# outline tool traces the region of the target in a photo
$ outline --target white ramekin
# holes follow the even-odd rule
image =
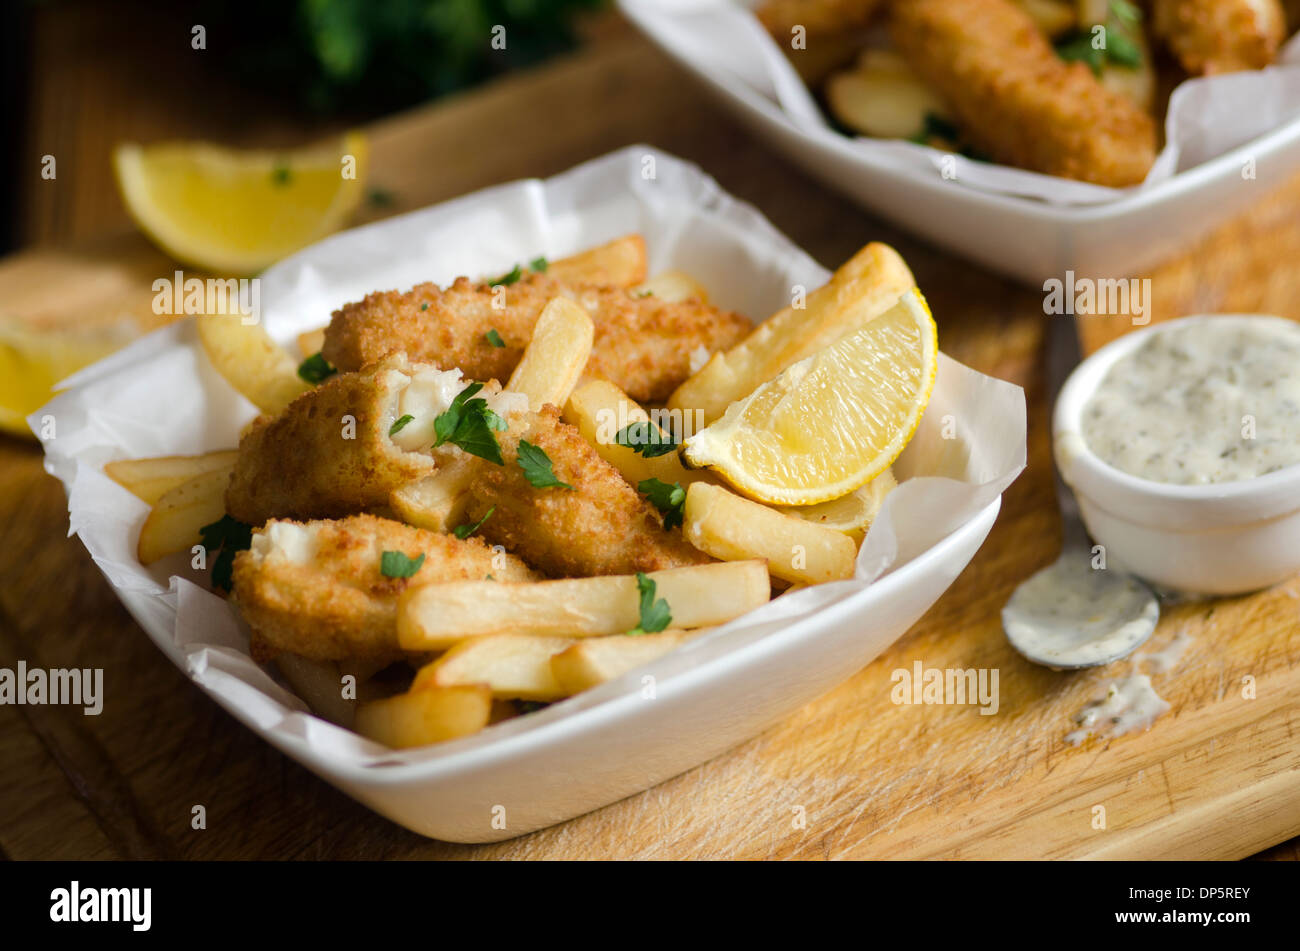
[[[1082,416],[1085,405],[1112,366],[1151,337],[1196,322],[1251,315],[1195,315],[1134,330],[1100,349],[1077,366],[1060,391],[1053,418],[1053,452],[1064,481],[1073,488],[1090,535],[1106,549],[1107,560],[1159,585],[1186,592],[1211,595],[1238,594],[1270,586],[1300,571],[1300,464],[1249,480],[1194,486],[1166,484],[1131,475],[1105,463],[1089,449],[1082,435]]]

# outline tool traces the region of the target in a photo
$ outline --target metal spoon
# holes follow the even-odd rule
[[[1107,664],[1125,657],[1151,637],[1159,617],[1159,602],[1151,589],[1133,575],[1113,567],[1094,567],[1094,555],[1073,494],[1054,469],[1057,499],[1063,524],[1063,550],[1056,561],[1021,583],[1001,611],[1004,631],[1011,645],[1029,661],[1057,669],[1074,669]],[[1073,318],[1057,317],[1050,319],[1048,360],[1049,420],[1062,384],[1081,356]]]

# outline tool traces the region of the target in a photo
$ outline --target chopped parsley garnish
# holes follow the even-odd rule
[[[407,425],[414,420],[414,416],[410,414],[404,414],[395,421],[390,428],[389,433],[390,437],[398,433]]]
[[[1134,26],[1140,22],[1142,18],[1141,10],[1127,0],[1110,0],[1108,5],[1111,13],[1125,25]]]
[[[933,139],[938,139],[948,142],[955,143],[959,141],[960,134],[956,125],[944,117],[931,112],[926,112],[923,118],[923,129],[910,140],[919,144],[928,144]]]
[[[1109,61],[1115,64],[1135,69],[1142,65],[1142,52],[1140,47],[1129,37],[1123,33],[1115,31],[1109,34],[1106,53]]]
[[[495,348],[503,348],[506,346],[498,331],[494,328],[490,328],[485,334],[485,338],[490,345]]]
[[[668,484],[656,478],[639,481],[636,488],[662,513],[665,529],[682,525],[686,492],[679,483]]]
[[[492,430],[502,431],[507,428],[504,420],[489,408],[485,400],[474,396],[484,387],[482,382],[473,382],[457,395],[448,409],[435,418],[434,426],[436,439],[434,447],[450,443],[469,453],[499,465],[504,464],[499,445]]]
[[[492,505],[487,511],[478,521],[472,524],[467,523],[456,527],[453,531],[456,537],[463,540],[467,538],[476,531],[492,516],[495,511],[496,506]],[[495,580],[489,575],[489,579]]]
[[[517,264],[513,269],[500,277],[489,282],[491,286],[504,285],[510,285],[519,281],[523,275],[523,266]]]
[[[490,286],[505,285],[510,285],[517,282],[523,277],[526,268],[521,264],[516,264],[513,269],[500,277],[488,282]],[[540,256],[528,263],[528,269],[542,274],[548,270],[549,263],[546,257]]]
[[[314,385],[318,384],[336,374],[338,370],[327,362],[322,354],[318,352],[304,360],[299,366],[297,372],[299,377],[305,381]]]
[[[288,184],[292,176],[290,168],[287,164],[279,163],[272,169],[271,176],[272,183],[278,186],[282,186]]]
[[[636,577],[639,596],[639,614],[640,620],[638,626],[627,632],[628,635],[634,636],[663,631],[671,622],[671,615],[668,603],[663,599],[655,600],[656,582],[646,574],[638,572]]]
[[[521,439],[518,446],[518,463],[529,483],[536,488],[557,487],[573,489],[573,486],[558,479],[554,474],[552,461],[543,449]]]
[[[386,551],[382,552],[380,570],[385,577],[397,579],[407,579],[416,574],[424,562],[426,557],[424,553],[413,559],[399,551]]]
[[[422,302],[420,309],[422,311],[427,311],[429,306],[428,302]]]
[[[653,458],[667,454],[675,450],[679,444],[670,433],[666,433],[650,421],[641,421],[630,424],[616,434],[615,441],[618,445],[630,448],[644,457]]]
[[[376,207],[386,207],[390,206],[394,203],[395,197],[392,192],[381,188],[376,187],[369,190],[367,197],[370,204]]]
[[[1109,0],[1107,22],[1101,25],[1104,29],[1104,48],[1094,46],[1094,25],[1086,25],[1062,38],[1056,45],[1057,54],[1064,60],[1085,62],[1098,77],[1107,63],[1134,69],[1142,65],[1143,53],[1135,35],[1136,30],[1142,19],[1141,9],[1126,0]]]
[[[1088,32],[1076,32],[1068,35],[1056,44],[1056,50],[1061,59],[1071,62],[1078,61],[1086,63],[1096,75],[1100,75],[1106,58],[1106,50],[1094,48],[1092,34]]]
[[[227,514],[220,519],[200,529],[201,542],[208,557],[216,555],[211,564],[211,579],[214,588],[229,591],[232,587],[232,569],[235,556],[239,551],[251,548],[252,526],[236,520]]]

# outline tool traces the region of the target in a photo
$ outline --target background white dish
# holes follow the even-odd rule
[[[1080,276],[1114,277],[1142,272],[1183,249],[1218,224],[1265,197],[1300,166],[1300,68],[1248,74],[1197,81],[1193,112],[1204,111],[1206,120],[1183,123],[1187,146],[1161,159],[1171,176],[1120,192],[955,157],[958,179],[970,174],[1044,194],[1066,191],[1092,201],[1110,192],[1105,203],[1064,204],[974,187],[941,175],[941,153],[930,149],[931,168],[899,161],[898,150],[922,151],[912,144],[858,141],[830,130],[806,91],[760,87],[781,66],[751,62],[763,30],[749,14],[732,10],[733,0],[618,0],[622,11],[655,43],[692,74],[757,135],[814,176],[868,208],[941,247],[1034,286],[1071,268]],[[1293,42],[1285,53],[1300,60],[1300,43]],[[1265,88],[1267,83],[1269,103],[1251,94]],[[760,58],[782,55],[773,44]],[[1242,174],[1249,162],[1253,178]]]
[[[614,801],[691,767],[752,735],[860,669],[917,620],[968,562],[992,526],[1003,490],[1025,465],[1025,412],[1020,388],[977,374],[942,356],[938,384],[921,427],[894,469],[900,481],[863,545],[856,579],[797,592],[698,639],[653,665],[542,711],[458,741],[413,751],[392,752],[320,719],[247,655],[247,633],[228,603],[204,590],[182,555],[146,570],[134,561],[135,540],[147,507],[101,473],[110,459],[231,447],[254,410],[213,372],[197,347],[191,323],[164,328],[71,379],[68,390],[30,418],[46,449],[46,468],[68,487],[71,525],[129,610],[160,648],[223,707],[282,751],[374,809],[418,833],[458,841],[488,841],[518,835]],[[634,230],[646,235],[653,272],[677,266],[699,277],[721,305],[761,317],[788,303],[793,284],[816,288],[828,274],[749,206],[736,202],[698,169],[645,146],[622,150],[545,181],[520,181],[332,237],[269,270],[262,278],[263,316],[272,335],[281,342],[324,322],[332,309],[373,289],[505,270],[542,253],[554,258]],[[642,696],[645,676],[653,676],[654,698]]]

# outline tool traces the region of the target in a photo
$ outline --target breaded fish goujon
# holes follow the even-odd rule
[[[1185,69],[1195,75],[1224,73],[1262,68],[1272,63],[1286,34],[1286,15],[1278,0],[1154,0],[1152,7],[1152,27],[1155,34],[1163,39]]]
[[[712,352],[735,345],[753,329],[747,318],[694,300],[668,301],[618,286],[571,285],[546,274],[530,273],[509,285],[476,284],[463,277],[445,289],[428,282],[405,292],[376,292],[335,312],[326,333],[322,355],[341,370],[355,370],[398,350],[444,369],[459,368],[468,378],[506,380],[519,362],[543,308],[553,297],[564,296],[576,301],[591,315],[595,339],[585,373],[611,380],[637,401],[662,401],[690,375],[692,354],[700,350]]]
[[[450,581],[492,579],[503,583],[536,580],[540,577],[516,557],[494,549],[476,537],[463,538],[427,531],[368,514],[336,520],[301,522],[274,519],[253,534],[252,547],[236,556],[233,572],[235,600],[255,636],[253,642],[261,661],[285,651],[316,660],[385,661],[401,658],[396,632],[397,596],[409,586]],[[383,552],[396,552],[411,560],[423,559],[409,579],[383,574]]]
[[[435,472],[436,460],[428,452],[434,441],[434,420],[467,385],[458,372],[410,362],[404,354],[396,354],[359,372],[338,374],[294,400],[279,416],[257,420],[241,439],[237,461],[226,496],[227,512],[236,519],[258,527],[271,518],[323,518],[347,515],[386,505],[393,490]],[[480,394],[502,415],[527,410],[527,399],[518,395],[501,393],[499,385],[491,382]]]
[[[680,533],[665,530],[662,515],[623,478],[574,427],[560,420],[555,406],[545,406],[541,412],[527,414],[500,437],[504,466],[482,463],[471,485],[467,518],[471,523],[487,517],[479,530],[485,539],[499,544],[556,577],[575,577],[642,572],[706,563],[715,560],[690,544]],[[519,464],[521,441],[539,449],[550,459],[556,479],[570,486],[535,487]]]
[[[1044,173],[1115,187],[1133,186],[1144,179],[1156,156],[1155,121],[1124,95],[1104,88],[1085,63],[1063,61],[1027,14],[1011,0],[895,0],[891,7],[891,37],[916,73],[948,103],[968,140],[997,161]]]

